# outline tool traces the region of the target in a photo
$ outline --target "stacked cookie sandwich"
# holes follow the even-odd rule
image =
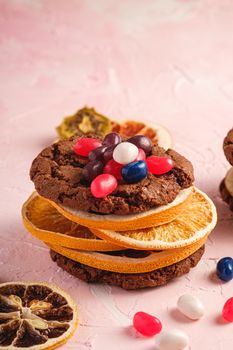
[[[233,210],[233,167],[232,167],[231,167],[226,174],[225,178],[224,178],[220,184],[220,193],[224,201],[229,204],[230,210]],[[233,129],[231,129],[227,134],[224,140],[223,145],[223,150],[226,158],[230,165],[233,166]]]
[[[95,135],[88,137],[79,136],[52,144],[41,152],[32,163],[30,174],[36,190],[23,206],[23,216],[24,224],[30,232],[48,245],[52,259],[62,268],[73,275],[88,282],[106,283],[128,289],[135,289],[166,284],[170,280],[187,272],[198,263],[203,253],[206,239],[215,226],[217,218],[214,205],[210,199],[193,185],[194,178],[192,165],[189,161],[172,149],[165,150],[142,134],[128,138],[122,138],[117,132],[111,132],[101,139]]]

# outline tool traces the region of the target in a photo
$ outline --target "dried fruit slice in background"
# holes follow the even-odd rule
[[[35,283],[12,282],[0,284],[0,349],[24,349],[28,348],[36,350],[53,349],[66,342],[73,334],[77,326],[78,322],[77,306],[69,295],[56,286],[45,283]]]
[[[110,132],[112,127],[111,122],[108,118],[96,112],[95,109],[86,107],[81,109],[71,116],[65,117],[61,124],[56,128],[58,135],[61,139],[65,139],[69,138],[73,136],[78,136],[90,134],[94,134],[102,137],[106,134]]]
[[[69,220],[63,216],[45,199],[40,197],[35,191],[24,204],[22,210],[23,222],[26,228],[32,235],[45,242],[75,249],[106,251],[119,250],[122,248],[117,245],[98,238],[86,227],[80,225]]]
[[[157,144],[165,149],[172,148],[172,139],[171,135],[167,129],[160,125],[155,123],[152,123],[148,121],[143,122],[132,120],[126,120],[119,123],[113,123],[112,126],[112,130],[119,133],[124,137],[128,138],[138,134],[147,136],[148,137],[156,144]]]
[[[78,136],[90,134],[94,134],[101,137],[112,131],[117,132],[126,138],[132,137],[137,134],[141,134],[146,136],[150,138],[156,144],[166,149],[171,148],[172,146],[172,139],[170,134],[168,130],[159,124],[153,123],[147,121],[143,122],[134,120],[123,120],[119,122],[114,121],[96,112],[94,108],[85,107],[81,109],[71,116],[65,117],[60,125],[56,128],[58,135],[60,139],[67,139],[73,136]]]

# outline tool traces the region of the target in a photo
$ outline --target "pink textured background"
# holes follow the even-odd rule
[[[163,321],[164,329],[181,328],[191,336],[190,350],[232,350],[233,338],[231,324],[222,324],[219,317],[224,301],[232,295],[232,282],[225,284],[217,280],[213,274],[217,260],[223,256],[232,255],[233,233],[233,222],[231,213],[219,197],[218,185],[229,167],[222,152],[222,141],[227,131],[232,125],[233,103],[233,0],[150,0],[146,1],[132,0],[119,1],[37,0],[0,0],[0,169],[1,183],[0,278],[1,282],[16,280],[43,280],[56,283],[69,292],[79,304],[80,322],[79,330],[63,349],[94,350],[110,349],[115,350],[154,350],[154,339],[137,338],[129,327],[134,312],[141,310],[148,311],[158,316]],[[105,286],[88,285],[68,275],[51,262],[46,247],[28,234],[22,225],[20,215],[21,205],[34,188],[27,175],[31,161],[40,150],[55,138],[54,127],[59,124],[62,117],[73,112],[85,104],[96,107],[100,111],[114,118],[123,117],[144,118],[161,123],[168,127],[174,136],[176,148],[193,161],[196,175],[196,184],[210,195],[217,205],[220,223],[207,242],[205,255],[200,265],[188,275],[171,283],[166,287],[135,292],[129,292]],[[200,297],[206,305],[206,316],[198,322],[187,321],[174,310],[178,296],[188,291]]]

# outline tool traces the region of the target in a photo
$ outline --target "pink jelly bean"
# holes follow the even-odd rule
[[[144,150],[139,148],[138,152],[138,156],[137,157],[134,161],[145,160],[146,159],[146,155],[144,151]]]
[[[233,322],[233,297],[229,298],[226,302],[223,307],[222,313],[222,317],[227,321],[229,322]]]
[[[117,187],[117,181],[115,177],[113,175],[109,174],[102,174],[100,175],[99,175],[92,181],[91,186],[91,192],[94,197],[99,198],[103,198],[105,197],[114,191]]]
[[[157,318],[156,317],[144,312],[138,312],[134,315],[133,320],[133,325],[136,330],[143,335],[149,337],[153,336],[161,332],[162,328],[162,325],[159,319]]]
[[[111,174],[112,175],[118,180],[122,179],[121,170],[123,168],[123,164],[120,164],[113,160],[113,159],[109,161],[108,161],[103,170],[103,173]]]
[[[151,156],[147,158],[146,161],[148,167],[148,171],[153,174],[156,175],[161,175],[166,173],[170,171],[173,167],[173,163],[172,159],[165,157],[153,156]]]
[[[86,157],[88,156],[90,152],[98,147],[102,146],[101,142],[99,140],[92,138],[81,138],[75,143],[73,148],[75,153],[78,155]]]

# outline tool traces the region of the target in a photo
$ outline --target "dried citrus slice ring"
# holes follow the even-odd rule
[[[55,245],[48,245],[52,250],[66,257],[83,264],[103,270],[121,273],[140,273],[147,272],[167,266],[171,265],[184,259],[199,249],[205,242],[207,237],[203,237],[202,239],[187,247],[163,251],[131,251],[125,256],[116,256],[114,251],[113,253],[86,252],[70,249]]]
[[[73,335],[78,323],[78,319],[77,306],[68,294],[56,286],[45,283],[12,282],[0,284],[0,349],[31,349],[36,350],[53,349],[64,343]]]
[[[75,223],[67,219],[58,212],[48,201],[41,197],[35,192],[34,192],[24,204],[22,210],[22,214],[23,222],[27,230],[34,236],[43,241],[48,243],[57,244],[74,249],[78,249],[103,251],[120,250],[120,247],[112,243],[107,242],[95,236],[88,228]]]
[[[85,107],[78,111],[72,116],[65,117],[61,124],[56,129],[58,134],[61,139],[65,139],[69,138],[73,136],[78,136],[88,134],[94,134],[102,137],[107,133],[111,132],[112,125],[110,120],[106,117],[96,112],[95,109]]]
[[[124,215],[115,215],[113,214],[101,215],[74,209],[59,205],[52,201],[49,201],[61,214],[70,220],[79,224],[87,227],[91,229],[105,229],[110,230],[114,227],[115,230],[120,231],[125,231],[134,229],[138,229],[156,226],[169,222],[173,220],[179,215],[180,215],[186,204],[190,199],[192,195],[192,187],[181,191],[173,202],[167,205],[148,210],[148,211],[136,214]]]
[[[131,120],[126,120],[119,123],[117,123],[113,124],[113,131],[115,131],[119,133],[124,137],[128,138],[138,134],[144,135],[148,137],[156,144],[157,144],[165,149],[171,148],[173,143],[171,135],[167,129],[160,125],[156,123],[152,123],[148,121],[143,122],[139,121]]]
[[[116,231],[92,229],[93,232],[100,237],[116,244],[136,249],[150,250],[179,248],[187,246],[201,239],[213,230],[217,221],[217,216],[216,209],[213,203],[207,195],[196,188],[190,201],[187,202],[181,214],[176,219],[169,223],[159,226],[145,229],[122,232],[116,232]]]

